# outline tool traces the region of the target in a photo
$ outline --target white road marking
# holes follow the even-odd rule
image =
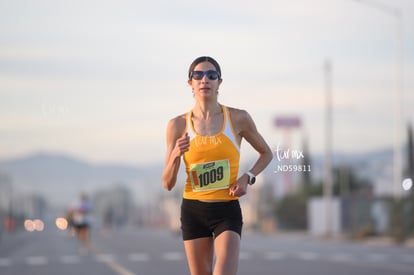
[[[105,264],[118,274],[121,275],[137,275],[137,274],[127,269],[114,261],[110,260],[103,263]]]
[[[265,259],[268,260],[282,260],[286,258],[286,254],[284,253],[272,251],[267,253],[264,256]]]
[[[97,254],[95,257],[98,262],[107,262],[114,261],[114,256],[111,254]]]
[[[339,263],[354,264],[358,265],[365,264],[369,266],[383,263],[385,267],[391,270],[402,271],[412,270],[412,265],[414,262],[414,255],[409,253],[401,255],[398,259],[387,254],[377,253],[367,253],[357,256],[351,253],[340,253],[342,252],[321,254],[313,251],[305,251],[296,253],[292,253],[276,251],[270,251],[257,254],[251,251],[240,251],[240,260],[248,260],[253,258],[264,259],[270,261],[281,261],[290,258],[294,258],[305,261],[316,261],[323,259]],[[112,254],[99,253],[95,253],[95,260],[107,265],[119,275],[136,275],[135,273],[116,263],[116,255]],[[30,256],[23,259],[23,263],[32,266],[43,266],[49,264],[50,259],[44,256]],[[171,251],[160,254],[162,260],[172,262],[185,260],[185,253],[181,251]],[[131,262],[148,262],[153,260],[150,254],[141,252],[127,254],[127,259]],[[60,263],[65,264],[80,264],[83,258],[78,255],[62,255],[59,259]],[[0,258],[0,274],[2,268],[9,268],[19,263],[8,257]]]
[[[414,254],[411,255],[407,254],[408,255],[404,255],[402,258],[403,261],[406,262],[410,263],[414,263]]]
[[[314,261],[320,258],[320,255],[318,253],[310,252],[300,252],[299,254],[298,252],[298,257],[303,260],[310,261]]]
[[[239,259],[242,260],[247,260],[252,258],[252,257],[251,253],[243,251],[241,251],[239,255]]]
[[[184,257],[183,253],[179,252],[167,252],[162,255],[162,257],[163,259],[169,261],[179,261],[184,259]]]
[[[331,255],[330,259],[336,262],[349,262],[353,260],[353,257],[351,255],[342,253],[339,253]]]
[[[75,255],[65,255],[61,257],[61,262],[65,264],[76,264],[80,262],[80,257]]]
[[[148,254],[146,253],[133,253],[128,255],[128,259],[133,262],[142,262],[149,261],[150,258]]]
[[[31,256],[26,258],[26,263],[29,265],[44,265],[48,264],[48,259],[46,257],[42,256]]]
[[[10,259],[8,258],[0,258],[0,267],[6,267],[11,266],[12,263]]]
[[[373,253],[372,254],[368,254],[367,256],[367,260],[369,261],[376,262],[380,262],[385,260],[386,258],[387,257],[383,254],[379,254]]]

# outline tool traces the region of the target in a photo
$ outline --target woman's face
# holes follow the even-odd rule
[[[222,81],[222,79],[218,78],[214,80],[210,79],[209,79],[208,75],[204,74],[201,80],[192,79],[188,80],[188,84],[192,87],[194,94],[195,98],[200,96],[205,97],[212,97],[216,98],[217,96],[217,92]],[[202,62],[196,65],[193,71],[200,71],[205,72],[210,70],[215,71],[217,71],[214,65],[209,62],[205,61],[207,62]]]

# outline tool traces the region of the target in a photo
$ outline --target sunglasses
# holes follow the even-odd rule
[[[220,76],[220,75],[217,71],[213,70],[208,70],[206,71],[192,71],[190,76],[191,76],[192,79],[197,80],[202,80],[205,74],[209,80],[217,80]]]

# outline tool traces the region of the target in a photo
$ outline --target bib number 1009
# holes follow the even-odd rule
[[[228,160],[213,161],[215,162],[194,164],[190,169],[192,186],[194,191],[204,191],[222,189],[228,188],[230,179],[230,169]]]
[[[204,172],[198,175],[198,181],[200,188],[201,188],[210,184],[212,184],[223,179],[224,178],[223,167],[221,166],[214,169]]]

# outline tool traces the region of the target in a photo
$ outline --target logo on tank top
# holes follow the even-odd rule
[[[195,136],[195,146],[197,147],[205,145],[217,145],[222,144],[222,142],[221,137],[217,136]]]

